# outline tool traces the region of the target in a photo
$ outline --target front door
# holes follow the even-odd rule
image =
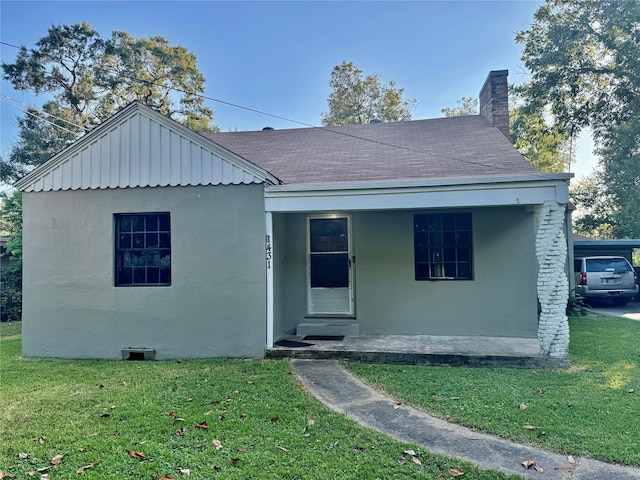
[[[353,293],[352,288],[353,280],[351,248],[350,216],[318,216],[308,218],[307,272],[308,288],[308,314],[329,315],[353,315]]]

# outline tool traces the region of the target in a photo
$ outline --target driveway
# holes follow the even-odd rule
[[[640,302],[632,302],[624,306],[619,306],[604,304],[595,305],[591,310],[594,313],[604,315],[622,317],[640,321]]]

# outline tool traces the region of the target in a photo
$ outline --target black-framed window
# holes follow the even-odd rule
[[[473,263],[472,222],[471,213],[440,213],[436,214],[414,214],[414,242],[415,280],[473,280]]]
[[[170,213],[141,213],[137,214],[114,214],[116,235],[115,242],[115,286],[167,286],[171,284],[171,240]]]

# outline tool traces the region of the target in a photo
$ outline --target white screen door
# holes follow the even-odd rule
[[[307,255],[308,287],[308,314],[340,314],[349,315],[353,314],[352,282],[353,284],[350,227],[350,216],[333,216],[329,217],[308,217],[308,242]]]

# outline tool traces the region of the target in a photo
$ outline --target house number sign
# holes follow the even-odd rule
[[[271,241],[270,235],[266,235],[266,257],[267,269],[270,269],[271,267],[272,252]]]

